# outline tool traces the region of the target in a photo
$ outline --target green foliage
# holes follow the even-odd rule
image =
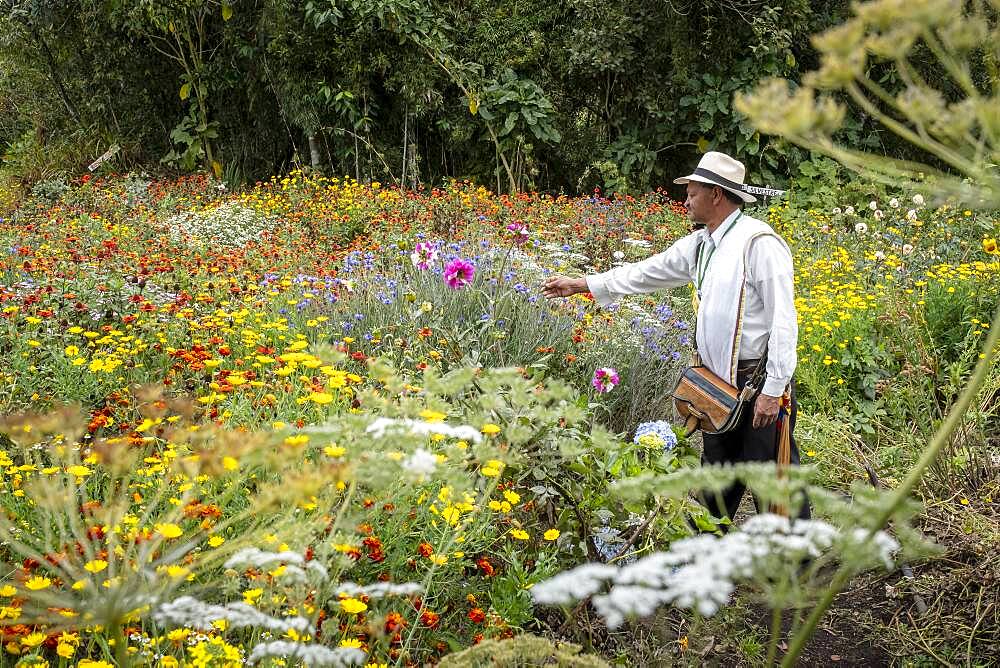
[[[561,137],[552,124],[553,106],[546,98],[541,88],[531,80],[520,80],[511,68],[505,68],[499,80],[491,82],[484,90],[478,109],[478,114],[488,121],[496,119],[501,121],[498,137],[505,138],[516,134],[524,135],[529,133],[538,140],[545,142],[558,142]]]
[[[211,139],[218,137],[218,122],[201,122],[193,113],[184,117],[181,121],[170,133],[170,139],[176,145],[160,161],[186,171],[193,171],[206,156],[206,147]]]
[[[696,146],[731,151],[746,161],[753,178],[780,184],[783,170],[803,157],[793,146],[764,140],[731,108],[730,97],[762,75],[794,75],[814,58],[805,35],[842,14],[847,3],[837,0],[815,7],[800,0],[774,0],[750,13],[720,5],[702,5],[696,11],[654,1],[618,5],[580,0],[520,3],[509,0],[476,0],[466,3],[407,0],[230,3],[214,0],[167,3],[151,0],[82,0],[77,3],[9,2],[10,11],[0,16],[4,66],[17,75],[0,77],[6,116],[0,120],[0,142],[10,142],[37,126],[53,132],[43,143],[70,127],[93,127],[104,145],[120,143],[126,165],[165,159],[178,169],[203,168],[251,180],[299,165],[312,151],[322,169],[372,180],[400,180],[404,173],[430,184],[452,175],[491,184],[504,175],[513,187],[553,190],[600,187],[607,191],[634,192],[668,182],[676,164],[697,158]],[[865,141],[871,130],[859,124],[851,138]]]

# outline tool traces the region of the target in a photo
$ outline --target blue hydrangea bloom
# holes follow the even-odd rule
[[[677,438],[669,421],[656,421],[643,423],[637,426],[634,438],[634,442],[638,444],[643,436],[651,435],[656,437],[664,443],[663,447],[665,452],[671,450],[677,443]]]

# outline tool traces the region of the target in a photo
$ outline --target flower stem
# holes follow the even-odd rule
[[[127,641],[124,635],[123,628],[123,622],[116,620],[112,627],[113,631],[112,633],[115,644],[114,651],[116,665],[122,668],[128,668],[131,664],[127,650]]]
[[[884,508],[870,528],[866,540],[870,540],[888,521],[909,496],[927,469],[951,440],[952,435],[962,422],[967,410],[983,386],[995,357],[995,350],[1000,342],[1000,307],[997,307],[990,328],[990,334],[984,344],[981,357],[971,377],[946,418],[935,434],[930,444],[923,452],[918,462],[900,485],[891,494]],[[790,646],[781,663],[782,668],[794,666],[806,643],[813,634],[820,620],[835,598],[844,588],[854,573],[848,564],[843,564],[818,601],[801,629],[792,640]]]
[[[767,657],[764,664],[766,666],[773,666],[781,633],[781,618],[782,610],[779,606],[772,609],[772,617],[770,631],[770,637],[768,647]]]

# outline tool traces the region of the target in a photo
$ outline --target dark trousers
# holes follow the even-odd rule
[[[704,434],[703,439],[704,444],[702,462],[712,464],[730,464],[740,462],[776,462],[778,439],[777,421],[767,426],[757,429],[753,427],[753,405],[751,404],[737,427],[728,433],[715,435]],[[719,494],[708,492],[701,494],[702,501],[714,516],[733,518],[746,491],[746,484],[738,480]],[[791,412],[789,417],[791,432],[791,465],[798,465],[800,460],[794,437],[794,430],[797,412],[794,382],[791,391]],[[753,369],[753,364],[744,365],[742,361],[737,371],[737,383],[742,389]],[[810,519],[808,499],[803,498],[797,516],[801,519]],[[758,499],[754,497],[756,512],[763,512]]]

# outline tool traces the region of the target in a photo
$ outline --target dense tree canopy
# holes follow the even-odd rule
[[[3,0],[0,18],[0,139],[10,159],[30,162],[44,146],[45,164],[85,165],[114,142],[123,146],[119,165],[165,163],[178,169],[212,168],[227,179],[250,180],[300,164],[366,179],[432,184],[444,177],[470,178],[501,188],[583,191],[597,186],[624,191],[656,187],[707,147],[740,155],[758,179],[778,182],[788,160],[798,161],[797,149],[763,138],[731,108],[732,95],[766,75],[793,77],[816,63],[808,35],[843,18],[848,6],[844,0],[715,0],[708,2],[641,0],[614,3],[580,0]],[[867,136],[864,126],[856,124],[858,142]]]

